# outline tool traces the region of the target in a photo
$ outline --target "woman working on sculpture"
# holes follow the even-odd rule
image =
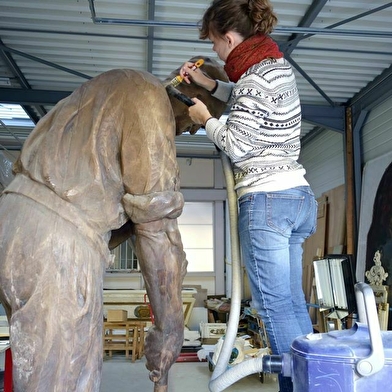
[[[210,79],[190,63],[185,63],[181,69],[181,74],[187,83],[195,83],[207,89],[216,97],[227,101],[231,98],[231,108],[226,124],[212,117],[205,105],[198,98],[193,98],[195,105],[189,108],[190,117],[197,123],[204,124],[207,136],[230,157],[233,167],[239,206],[239,232],[242,251],[252,292],[252,306],[257,310],[265,324],[273,354],[289,352],[292,341],[297,337],[313,331],[306,305],[302,285],[302,245],[305,239],[316,231],[317,205],[313,193],[304,177],[305,170],[298,162],[300,148],[301,108],[295,78],[290,64],[285,60],[276,43],[268,36],[275,26],[277,19],[268,0],[214,0],[204,14],[200,31],[200,38],[212,40],[214,50],[225,63],[225,69],[232,84],[226,84]],[[292,391],[293,387],[290,378],[279,376],[280,392]]]

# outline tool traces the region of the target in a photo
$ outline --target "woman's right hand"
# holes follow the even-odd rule
[[[180,69],[180,75],[184,78],[185,82],[189,84],[192,82],[210,91],[215,87],[216,82],[204,74],[201,69],[194,66],[194,63],[190,62],[186,62]]]

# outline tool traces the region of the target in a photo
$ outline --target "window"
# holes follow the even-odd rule
[[[214,202],[186,202],[182,214],[178,219],[179,227],[185,252],[188,260],[188,272],[209,272],[214,271],[213,220]]]
[[[115,271],[123,272],[138,271],[140,270],[138,262],[136,255],[133,251],[132,247],[130,246],[129,241],[125,241],[110,252],[113,258],[113,262],[112,262],[107,270],[109,272],[117,272]]]
[[[188,272],[210,272],[214,271],[213,220],[214,202],[187,202],[184,206],[183,213],[178,219],[179,228],[184,248],[188,262]],[[137,258],[127,240],[110,252],[114,258],[113,264],[106,270],[109,272],[124,271],[122,272],[140,271]]]

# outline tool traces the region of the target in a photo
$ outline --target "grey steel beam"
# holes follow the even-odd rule
[[[327,0],[318,1],[320,0],[314,0],[302,19],[299,24],[299,27],[310,27],[327,2],[329,1]],[[282,45],[281,48],[284,52],[284,53],[291,54],[298,44],[302,38],[304,34],[299,34],[295,33],[289,38],[287,43]]]
[[[379,104],[392,96],[392,65],[386,69],[370,83],[356,94],[348,101],[347,105],[352,106],[353,110],[353,116],[356,120],[361,110],[370,110]]]
[[[303,27],[279,27],[279,26],[274,29],[274,33],[279,34],[279,33],[284,34],[294,33],[318,35],[329,35],[354,36],[388,38],[392,38],[392,32],[372,30],[363,31],[365,30],[337,29]],[[135,26],[154,27],[163,27],[186,28],[190,27],[197,28],[199,24],[195,23],[162,21],[145,20],[119,19],[99,18],[94,22],[97,24],[114,24]]]
[[[310,78],[307,74],[299,65],[299,64],[294,61],[292,57],[288,54],[286,54],[286,57],[293,67],[297,69],[297,70],[308,82],[331,106],[335,106],[335,104],[323,90],[314,82],[312,78]]]
[[[323,29],[334,29],[334,31],[338,31],[334,28],[340,26],[341,26],[353,21],[360,19],[372,14],[383,10],[392,6],[392,2],[383,5],[367,11],[357,15],[343,20],[328,26]],[[294,39],[293,45],[296,46],[299,41],[310,37],[317,34],[318,33],[307,33],[309,34],[304,34],[300,36],[296,36]],[[286,45],[290,46],[293,44],[289,41]],[[316,2],[317,4],[318,2],[319,1],[315,0],[312,5]],[[349,31],[347,30],[342,30],[345,31]]]
[[[295,33],[289,38],[288,42],[278,45],[286,57],[297,70],[331,105],[332,103],[331,99],[323,92],[318,84],[296,63],[293,60],[290,55],[294,50],[298,44],[301,40],[304,34],[299,34]],[[317,16],[321,11],[325,5],[328,0],[313,0],[312,4],[308,9],[304,16],[299,23],[299,27],[310,27],[313,22]]]
[[[353,118],[354,125],[353,130],[353,146],[354,184],[355,200],[356,220],[357,227],[359,227],[359,223],[361,200],[362,176],[362,145],[361,140],[362,134],[362,130],[367,118],[369,112],[363,109],[355,122]]]
[[[12,103],[32,105],[53,105],[72,93],[69,91],[37,90],[6,88],[0,88],[0,102],[7,103]],[[312,105],[302,104],[302,115],[304,120],[332,130],[343,132],[344,130],[344,108],[340,106],[333,107],[329,106]]]
[[[370,48],[364,49],[332,48],[328,48],[324,47],[322,48],[314,46],[313,47],[309,46],[304,46],[298,45],[297,47],[296,45],[296,50],[307,51],[320,51],[327,52],[342,53],[363,54],[369,56],[384,56],[389,58],[392,56],[392,52],[391,50],[387,51],[383,50],[384,51],[377,51],[373,50]]]
[[[336,106],[332,107],[330,106],[310,105],[302,104],[302,118],[303,120],[321,127],[332,130],[342,133],[345,131],[345,108],[342,106]]]
[[[352,17],[343,20],[334,24],[328,26],[327,28],[331,29],[351,22],[365,17],[370,15],[381,11],[392,6],[392,2],[390,2],[375,8],[369,10]]]
[[[9,134],[13,136],[15,140],[19,143],[19,144],[21,148],[23,146],[23,142],[11,129],[6,126],[2,120],[0,120],[0,124]]]
[[[0,51],[0,54],[3,60],[10,71],[18,81],[20,85],[26,89],[30,89],[31,87],[24,75],[9,52],[2,48]],[[36,123],[39,119],[33,109],[28,106],[24,106],[23,108],[32,121]],[[37,106],[36,109],[38,113],[43,117],[46,113],[44,108],[40,106]],[[3,43],[0,38],[0,46],[7,47]]]
[[[192,28],[197,28],[199,23],[187,22],[164,21],[132,19],[110,18],[98,18],[95,9],[94,0],[88,0],[93,23],[105,25],[106,24],[115,24],[133,26],[156,27]],[[392,32],[379,31],[369,30],[370,31],[344,29],[344,30],[321,28],[299,27],[279,27],[279,26],[274,29],[274,33],[281,33],[286,34],[290,33],[311,34],[331,35],[358,36],[381,37],[392,37]],[[321,1],[315,0],[316,3]]]
[[[34,61],[41,63],[48,66],[80,77],[86,79],[91,79],[92,77],[88,75],[82,73],[71,69],[66,67],[64,67],[54,63],[26,53],[20,51],[15,49],[13,49],[1,43],[0,44],[0,49],[6,52],[9,52],[31,60]]]
[[[148,27],[147,32],[147,56],[146,60],[147,64],[146,70],[151,73],[152,73],[153,63],[153,57],[154,35],[154,28],[152,27]],[[151,19],[155,19],[155,0],[149,0],[148,3],[148,18]]]
[[[386,31],[368,30],[328,29],[328,27],[322,28],[300,27],[276,27],[273,33],[285,35],[290,34],[290,33],[316,35],[334,35],[367,37],[372,38],[376,37],[381,38],[392,38],[392,32]],[[124,34],[93,33],[89,32],[79,32],[55,30],[50,29],[28,28],[22,28],[6,27],[0,26],[0,31],[10,31],[27,32],[51,34],[86,36],[115,38],[143,40],[149,38],[145,36]],[[185,42],[195,42],[195,40],[189,40],[178,38],[172,38],[156,37],[155,40],[160,41]],[[167,25],[163,26],[150,26],[153,27],[180,27],[182,26],[171,26],[170,23],[176,23],[174,22],[167,22]],[[186,27],[198,28],[198,24],[193,23],[181,27]],[[210,42],[206,41],[199,41],[202,43],[204,42],[210,46]],[[152,23],[146,23],[153,25],[155,21],[149,21]]]
[[[25,105],[44,105],[55,104],[62,99],[71,94],[71,92],[65,91],[38,90],[26,89],[4,88],[0,88],[0,103],[7,103]]]

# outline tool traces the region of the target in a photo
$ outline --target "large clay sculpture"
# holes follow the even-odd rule
[[[149,73],[127,69],[108,71],[88,81],[56,105],[37,125],[25,143],[20,156],[14,167],[15,178],[4,191],[0,200],[0,299],[6,310],[10,325],[14,392],[52,391],[99,392],[102,363],[103,279],[109,257],[109,249],[132,235],[155,318],[155,324],[148,333],[145,350],[148,368],[155,392],[167,391],[168,371],[179,354],[183,341],[183,315],[181,288],[187,264],[176,219],[181,213],[184,201],[180,189],[175,143],[175,136],[185,131],[195,132],[200,126],[191,122],[184,104],[168,96],[163,83]],[[195,85],[190,86],[183,84],[177,88],[190,96],[198,96],[208,105],[211,112],[219,116],[226,106]],[[202,70],[214,78],[227,80],[222,67],[206,57]],[[170,80],[176,75],[176,71],[166,79]]]

